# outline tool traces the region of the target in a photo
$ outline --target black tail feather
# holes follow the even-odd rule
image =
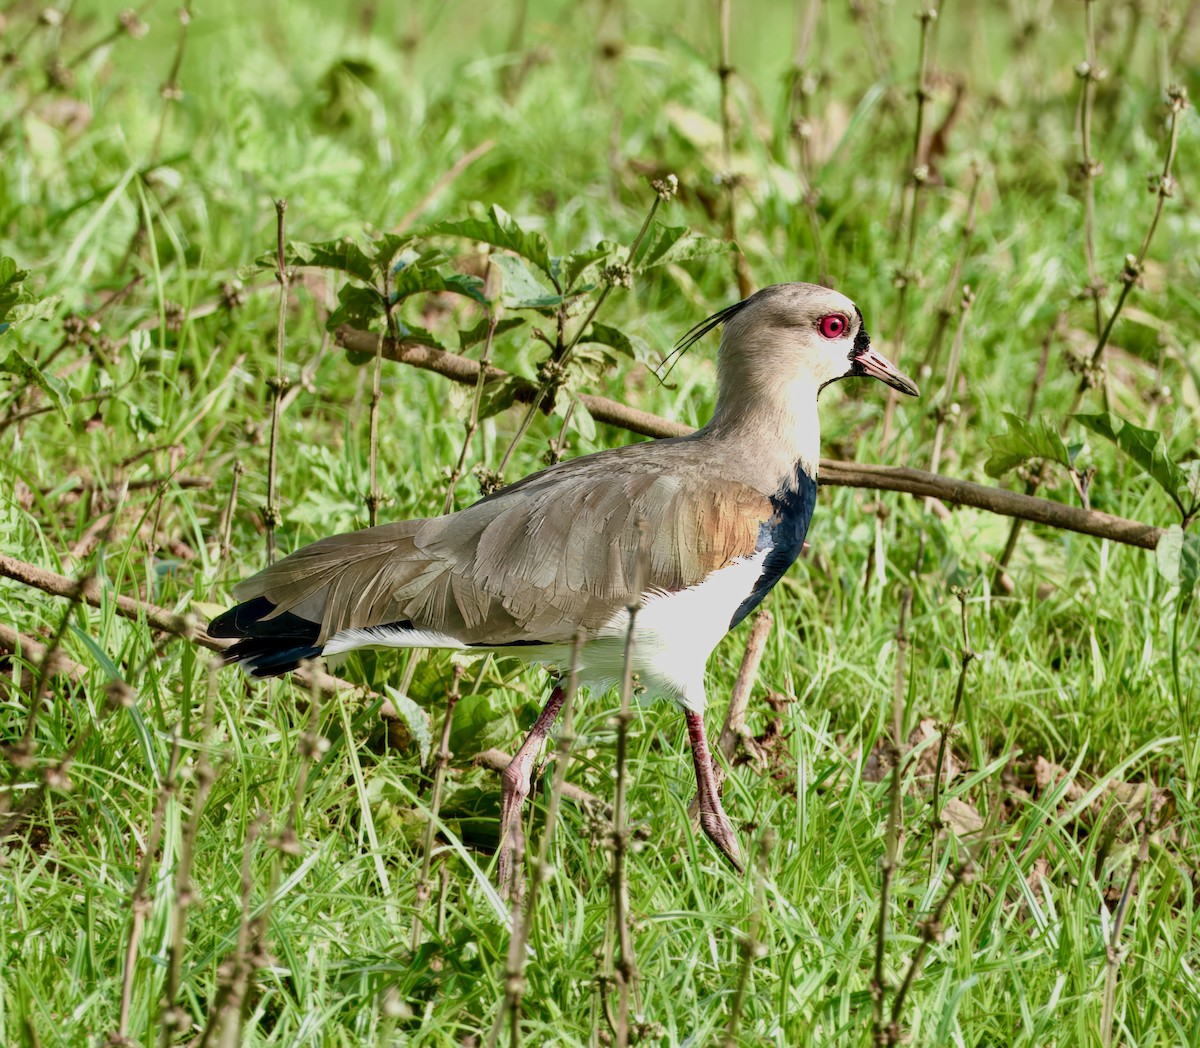
[[[296,669],[305,660],[321,655],[324,646],[316,643],[320,630],[320,625],[289,612],[268,618],[276,606],[264,597],[258,597],[233,607],[209,623],[208,632],[211,637],[237,639],[224,653],[226,663],[239,662],[252,677],[277,676]]]

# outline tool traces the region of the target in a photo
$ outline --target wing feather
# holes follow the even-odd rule
[[[660,442],[657,456],[627,454],[623,468],[614,468],[616,452],[562,464],[447,517],[401,522],[324,539],[297,552],[241,584],[236,591],[242,600],[264,596],[274,604],[273,617],[289,612],[320,625],[320,644],[340,630],[405,621],[420,629],[447,634],[466,644],[499,645],[519,640],[567,643],[579,626],[595,632],[633,600],[642,520],[650,530],[649,590],[674,591],[697,584],[715,570],[755,552],[761,524],[770,520],[774,509],[768,497],[743,483],[714,477],[707,462],[666,453],[671,442]],[[637,453],[647,445],[620,450]]]

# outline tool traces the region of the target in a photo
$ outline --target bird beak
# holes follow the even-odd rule
[[[886,358],[868,346],[865,350],[854,357],[851,373],[860,376],[867,376],[877,378],[896,390],[911,396],[919,396],[919,390],[915,383]]]

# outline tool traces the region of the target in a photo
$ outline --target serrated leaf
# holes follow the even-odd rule
[[[510,215],[497,205],[492,205],[487,218],[439,222],[428,230],[428,234],[461,236],[513,252],[533,263],[549,278],[553,279],[553,269],[548,244],[541,234],[525,230]]]
[[[1169,495],[1183,514],[1189,514],[1195,507],[1189,488],[1189,475],[1171,458],[1162,435],[1158,432],[1136,426],[1114,413],[1108,412],[1096,414],[1078,414],[1073,417],[1087,428],[1111,441],[1127,455]]]
[[[117,397],[128,411],[128,424],[139,439],[151,435],[163,426],[163,419],[149,409],[124,396]]]
[[[415,239],[412,235],[399,236],[394,234],[385,234],[373,242],[374,258],[375,263],[380,273],[390,269],[397,255],[401,254]]]
[[[643,241],[633,262],[633,268],[639,271],[670,263],[678,263],[728,252],[732,246],[727,242],[692,233],[687,227],[666,226],[655,222]]]
[[[1045,419],[1033,424],[1012,413],[1004,412],[1008,427],[1006,432],[987,438],[993,452],[985,464],[985,470],[989,476],[998,477],[1031,459],[1047,460],[1058,463],[1068,470],[1072,469],[1080,448],[1076,447],[1074,453],[1065,445],[1055,426]]]
[[[486,304],[486,300],[482,292],[483,284],[479,278],[470,275],[453,273],[447,274],[415,265],[404,268],[394,275],[391,287],[392,301],[397,302],[414,294],[425,292],[451,292],[469,297],[481,304]]]
[[[429,713],[408,696],[392,687],[385,686],[384,691],[411,734],[418,747],[422,766],[427,765],[432,751],[433,743],[432,723]]]
[[[486,384],[482,393],[478,416],[480,421],[495,415],[507,409],[515,402],[517,393],[524,381],[514,375],[504,379]]]
[[[579,340],[584,343],[592,343],[604,345],[633,360],[644,363],[650,357],[650,349],[648,344],[638,336],[631,336],[614,327],[594,322],[586,334]]]
[[[51,397],[65,414],[70,404],[69,386],[60,379],[45,373],[30,360],[17,350],[12,348],[4,360],[0,362],[0,374],[9,374],[15,376],[19,381],[36,386]]]
[[[1180,525],[1172,525],[1164,530],[1155,549],[1156,566],[1159,574],[1168,584],[1173,586],[1179,584],[1180,578],[1184,533]]]
[[[345,272],[369,283],[373,280],[374,271],[371,258],[350,238],[340,239],[312,244],[307,242],[289,241],[285,249],[285,261],[288,266],[326,268]],[[275,250],[259,256],[255,263],[261,269],[273,271],[277,269],[277,256]]]
[[[485,316],[475,325],[471,329],[459,330],[459,346],[460,352],[486,341],[489,324],[489,318]],[[522,317],[510,317],[501,319],[497,323],[494,338],[525,324],[526,320]]]
[[[573,253],[554,260],[557,265],[560,286],[566,291],[572,290],[577,280],[594,267],[613,258],[620,251],[620,246],[610,241],[601,241],[593,248],[580,252]]]
[[[572,418],[572,426],[584,440],[591,442],[595,440],[597,432],[595,420],[586,406],[578,397],[572,396],[574,407]]]
[[[347,324],[360,330],[382,330],[385,319],[385,310],[382,295],[372,288],[346,283],[338,292],[339,305],[329,317],[326,323],[327,330],[334,331],[342,324]]]
[[[558,308],[562,301],[562,296],[543,283],[523,260],[505,255],[492,255],[491,262],[501,272],[503,289],[501,301],[509,308],[524,308],[533,309],[548,315]]]

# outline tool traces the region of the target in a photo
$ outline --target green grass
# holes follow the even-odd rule
[[[109,33],[117,8],[78,1],[61,29],[37,27],[33,5],[12,5],[3,38],[21,61],[0,67],[0,232],[34,293],[57,304],[0,337],[69,387],[70,407],[4,423],[50,398],[0,374],[0,520],[5,554],[197,616],[229,602],[232,583],[260,567],[277,297],[271,274],[249,268],[275,244],[275,198],[288,198],[288,236],[312,242],[393,229],[466,151],[488,139],[495,145],[431,198],[413,228],[501,206],[560,253],[635,236],[652,198],[645,172],[676,172],[682,191],[659,217],[709,236],[723,235],[716,5],[531,4],[524,37],[511,44],[515,7],[422,3],[400,12],[333,5],[234,5],[215,0],[196,9],[155,158],[178,25],[166,6],[147,10],[148,36],[112,40],[75,62],[69,90],[49,90],[43,69],[55,51],[70,61]],[[1115,1042],[1142,1047],[1194,1043],[1198,1014],[1196,617],[1145,551],[1028,527],[1005,596],[990,585],[1009,522],[967,509],[935,521],[914,498],[825,488],[802,559],[768,601],[775,620],[751,708],[751,731],[767,728],[766,692],[788,696],[770,766],[735,769],[724,796],[748,846],[768,834],[758,941],[737,1042],[782,1045],[871,1044],[871,993],[888,790],[862,773],[889,726],[901,590],[913,586],[904,727],[950,716],[961,645],[956,587],[967,588],[974,661],[952,745],[960,770],[946,790],[985,817],[973,879],[956,893],[900,1018],[912,1045],[1100,1044],[1107,936],[1139,842],[1129,814],[1096,782],[1151,783],[1164,799],[1126,920],[1115,1000]],[[249,826],[262,811],[267,828],[250,850],[250,907],[270,916],[245,1011],[245,1044],[482,1044],[502,996],[508,932],[490,886],[500,780],[469,760],[489,745],[513,750],[543,697],[544,679],[503,662],[467,670],[421,949],[408,951],[431,780],[416,743],[379,720],[379,696],[402,679],[404,656],[367,654],[339,672],[364,687],[322,706],[321,731],[333,745],[311,767],[297,815],[298,855],[271,847],[293,804],[311,696],[288,681],[249,685],[232,670],[219,673],[213,732],[201,734],[209,674],[204,651],[121,618],[111,603],[74,613],[61,649],[87,671],[77,684],[56,677],[36,723],[33,764],[4,763],[10,808],[71,752],[70,787],[50,786],[0,850],[0,1044],[102,1044],[117,1028],[133,894],[179,723],[183,781],[167,798],[130,999],[129,1037],[157,1042],[178,864],[202,750],[217,772],[199,827],[180,1002],[202,1029],[243,923],[241,869]],[[929,128],[944,119],[954,76],[966,83],[965,105],[921,204],[901,366],[918,367],[959,249],[973,162],[982,170],[977,224],[962,278],[976,292],[941,472],[978,481],[1006,410],[1024,414],[1045,331],[1065,311],[1038,409],[1058,424],[1079,382],[1066,359],[1094,345],[1085,260],[1074,66],[1084,55],[1083,4],[1052,4],[1017,48],[1018,8],[950,3],[939,22]],[[687,826],[692,764],[677,710],[642,708],[631,741],[631,816],[643,839],[629,861],[643,1039],[651,1044],[718,1044],[727,1024],[757,890]],[[857,301],[879,346],[893,352],[903,188],[911,160],[917,7],[866,2],[876,32],[891,45],[879,79],[861,28],[836,4],[822,16],[812,54],[818,226],[834,282]],[[1115,411],[1162,434],[1173,457],[1194,467],[1200,420],[1197,120],[1186,112],[1174,168],[1179,181],[1108,352]],[[321,272],[295,291],[287,322],[287,377],[311,376],[285,411],[279,437],[283,550],[366,522],[369,374],[323,337],[323,303],[342,282]],[[1096,255],[1111,310],[1124,255],[1137,250],[1154,209],[1144,178],[1163,163],[1166,81],[1198,86],[1195,29],[1182,45],[1133,4],[1095,5],[1103,80],[1094,107]],[[796,14],[782,4],[735,4],[732,54],[739,239],[756,284],[816,277],[816,258],[784,102]],[[610,912],[605,824],[565,803],[531,940],[523,1021],[526,1043],[608,1044],[596,981]],[[470,395],[422,371],[385,366],[379,451],[387,520],[439,513]],[[943,833],[934,851],[928,784],[909,773],[885,959],[886,982],[897,986],[966,843]],[[738,297],[733,267],[724,255],[644,273],[608,299],[599,318],[663,351],[689,326]],[[895,441],[882,443],[883,387],[849,383],[821,401],[828,454],[927,468],[942,370],[919,377],[926,399],[898,406]],[[712,409],[715,338],[689,353],[663,387],[639,364],[597,369],[571,384],[696,424]],[[1093,507],[1165,527],[1179,521],[1170,499],[1127,458],[1093,435]],[[611,799],[614,698],[583,699],[569,781]],[[0,622],[45,639],[68,605],[7,580],[0,587]],[[413,297],[402,316],[448,340],[480,317],[463,299]],[[421,660],[409,692],[436,739],[452,667],[447,655]],[[742,626],[710,662],[710,734],[718,729],[746,639]],[[520,420],[516,409],[486,419],[467,463],[497,464]],[[495,362],[531,378],[543,351],[525,327],[496,340]],[[561,420],[538,418],[506,472],[510,481],[539,467]],[[137,276],[140,281],[99,318],[98,347],[62,342],[68,315],[87,314]],[[29,718],[29,696],[0,688],[0,735],[17,742]],[[220,523],[241,464],[231,557],[220,559]],[[622,443],[628,434],[572,432],[568,455]],[[240,272],[248,287],[244,305],[200,314]],[[150,485],[118,498],[105,487],[179,474],[212,486]],[[1071,769],[1073,782],[1036,787],[1037,758]],[[112,679],[132,689],[129,706],[105,703]],[[546,797],[535,791],[530,840],[540,836]],[[437,238],[465,269],[471,244]],[[1048,497],[1078,503],[1063,471]],[[477,494],[470,474],[455,489],[458,506]],[[100,547],[70,553],[90,528]],[[1179,686],[1171,671],[1176,614]]]

